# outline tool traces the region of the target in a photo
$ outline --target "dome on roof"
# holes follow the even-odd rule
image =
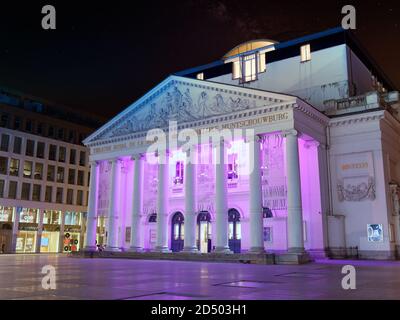
[[[223,56],[223,60],[233,56],[249,51],[256,50],[256,49],[266,47],[278,43],[277,41],[266,39],[259,39],[257,40],[253,40],[245,42],[241,44],[240,44],[229,51]]]

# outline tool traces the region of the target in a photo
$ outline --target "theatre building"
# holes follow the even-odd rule
[[[109,251],[154,251],[167,254],[171,252],[232,253],[265,253],[304,255],[312,257],[355,257],[379,259],[396,259],[400,240],[399,215],[400,149],[399,96],[394,86],[350,32],[337,28],[289,41],[255,40],[237,46],[215,62],[173,74],[84,140],[84,144],[90,148],[90,192],[88,206],[86,250],[94,250],[96,240],[104,244]],[[222,133],[218,139],[200,139],[200,134],[211,131]],[[199,133],[199,139],[181,139],[188,132]],[[228,139],[226,132],[244,132]],[[166,140],[155,149],[154,138],[158,133],[158,142]]]
[[[35,97],[0,87],[0,253],[49,253],[78,251],[82,247],[85,231],[89,176],[88,149],[80,143],[86,137],[102,122],[89,116]]]

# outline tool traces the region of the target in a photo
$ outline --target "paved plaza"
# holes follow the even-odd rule
[[[233,263],[217,263],[174,261],[156,261],[117,259],[87,259],[73,258],[62,255],[0,255],[0,299],[69,299],[168,300],[196,299],[205,300],[232,299],[261,299],[265,300],[294,299],[400,299],[400,261],[338,261],[326,260],[304,265],[260,265]],[[356,290],[343,290],[341,284],[342,277],[341,270],[346,263],[356,266]],[[43,276],[40,271],[44,265],[53,265],[56,270],[56,290],[44,290],[41,284]]]

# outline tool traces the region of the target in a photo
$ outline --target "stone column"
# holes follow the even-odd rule
[[[184,245],[183,252],[188,252],[197,253],[198,251],[196,243],[196,166],[198,162],[197,159],[197,153],[196,146],[194,146],[186,152],[186,158],[184,174],[185,202],[184,229]]]
[[[215,174],[215,205],[216,227],[216,242],[215,253],[232,253],[229,248],[228,241],[228,219],[227,196],[227,166],[225,162],[227,153],[226,152],[226,144],[223,140],[218,143],[213,145],[214,151],[216,153]]]
[[[43,226],[44,210],[37,209],[37,213],[39,216],[38,227],[36,245],[35,252],[38,253],[42,252],[41,251],[41,239],[43,231]]]
[[[139,154],[132,157],[134,161],[134,168],[133,187],[132,210],[131,236],[130,243],[131,243],[129,251],[138,252],[142,251],[141,242],[141,237],[140,222],[142,214],[143,206],[143,193],[142,195],[143,187],[143,167],[144,169],[143,155]]]
[[[120,159],[113,159],[111,162],[111,169],[110,188],[108,218],[108,229],[107,244],[106,251],[119,251],[121,250],[118,244],[118,220],[119,216],[118,207],[119,202],[118,199],[120,190],[119,186],[120,172]]]
[[[262,137],[256,136],[250,138],[249,141],[250,145],[249,152],[250,159],[249,160],[250,165],[249,186],[249,207],[250,229],[250,253],[264,253],[263,228],[262,196],[261,181],[261,173],[260,150],[261,144],[263,140]]]
[[[90,180],[88,206],[87,220],[86,227],[86,233],[84,251],[96,251],[96,241],[97,219],[97,207],[98,173],[99,167],[97,161],[90,162]]]
[[[291,130],[283,133],[286,140],[286,164],[287,186],[287,228],[288,252],[295,253],[304,253],[303,225],[302,216],[301,187],[299,157],[297,131],[295,130]]]
[[[158,252],[164,252],[162,253],[170,252],[168,245],[168,224],[167,217],[168,213],[169,187],[169,152],[165,150],[158,153],[158,180],[157,203],[157,229],[156,246],[155,251]]]

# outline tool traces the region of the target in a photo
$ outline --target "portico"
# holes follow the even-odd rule
[[[241,253],[286,252],[300,254],[309,249],[323,254],[325,245],[323,236],[310,247],[310,238],[314,232],[323,233],[323,211],[320,194],[305,199],[301,193],[309,195],[312,187],[301,167],[313,170],[319,180],[319,161],[324,161],[324,157],[314,152],[306,155],[310,149],[303,147],[313,141],[315,145],[325,144],[325,129],[327,118],[297,97],[171,76],[90,137],[84,142],[91,148],[91,180],[86,250],[92,250],[94,245],[94,231],[98,225],[98,217],[102,216],[107,232],[106,251],[151,251],[168,254],[172,249],[172,240],[183,241],[182,251],[188,253],[208,252],[222,254],[234,254],[230,244],[236,242]],[[213,135],[207,140],[198,139],[188,144],[188,138],[195,133],[200,136],[213,130],[220,134],[216,139]],[[200,216],[210,216],[206,229],[200,227]],[[154,148],[154,141],[165,139],[165,148]],[[268,226],[272,224],[275,239],[271,242]],[[179,212],[184,218],[174,223],[173,215]],[[228,214],[228,210],[235,210],[234,220]],[[313,161],[301,164],[302,156]],[[272,217],[264,214],[267,209],[272,213]],[[202,247],[202,242],[209,242],[210,246]],[[171,128],[169,121],[173,121],[176,127]],[[183,140],[179,138],[186,133],[190,131]],[[150,132],[157,128],[160,132]],[[307,210],[306,220],[303,211]]]

